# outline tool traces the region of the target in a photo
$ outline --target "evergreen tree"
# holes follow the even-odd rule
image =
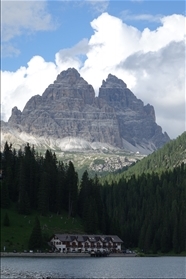
[[[35,220],[34,226],[33,228],[29,239],[28,248],[32,250],[39,249],[41,249],[43,246],[43,240],[40,224],[38,217],[36,217]]]
[[[98,217],[96,209],[95,211],[96,206],[95,201],[93,198],[90,198],[86,200],[85,205],[86,211],[84,211],[83,219],[84,223],[84,227],[86,232],[91,234],[96,233],[97,233],[98,225]]]
[[[162,253],[166,253],[170,251],[170,245],[169,232],[167,226],[165,226],[162,231],[161,238],[161,251]]]
[[[49,211],[49,190],[50,184],[49,186],[50,180],[50,178],[48,173],[44,172],[41,174],[41,178],[39,186],[38,197],[38,209],[41,214],[41,215],[46,216]]]
[[[68,167],[66,175],[66,185],[67,189],[68,207],[68,213],[69,217],[77,215],[76,214],[77,207],[78,189],[78,176],[75,170],[73,163],[70,160]]]
[[[9,217],[6,211],[4,218],[3,223],[4,226],[9,227],[10,226],[10,222]]]
[[[115,175],[110,175],[110,181],[105,181],[103,186],[96,175],[93,179],[89,178],[88,172],[86,170],[82,177],[78,194],[78,177],[72,162],[67,165],[57,161],[56,156],[47,150],[44,157],[35,153],[34,148],[30,148],[29,143],[25,146],[24,151],[20,150],[16,153],[8,143],[6,143],[3,151],[0,155],[4,177],[0,182],[1,192],[1,208],[8,208],[12,202],[16,204],[20,213],[27,214],[33,209],[38,210],[43,216],[51,212],[60,212],[65,209],[70,216],[75,216],[76,212],[82,218],[85,230],[90,233],[94,233],[101,232],[105,234],[118,234],[124,241],[125,247],[139,247],[148,253],[152,251],[153,253],[174,251],[176,253],[186,250],[186,207],[185,203],[186,199],[186,165],[182,163],[181,165],[172,169],[167,169],[158,173],[153,172],[145,174],[145,166],[143,170],[144,174],[133,175],[128,178]],[[167,158],[161,150],[156,158],[157,160],[146,158],[148,167],[152,169],[156,161],[160,166],[162,158],[167,161]],[[175,148],[182,148],[186,141],[179,139],[179,145],[175,144]],[[174,156],[170,155],[170,160],[174,163]],[[171,152],[172,148],[166,147],[166,150]]]
[[[52,212],[56,212],[56,196],[57,178],[58,178],[57,171],[57,161],[55,153],[53,155],[52,152],[47,150],[45,154],[45,156],[43,164],[43,171],[47,173],[48,175],[48,184],[47,182],[48,188],[49,206],[49,210]]]
[[[66,175],[65,171],[65,167],[63,163],[61,162],[59,162],[58,169],[58,175],[56,191],[56,210],[58,214],[65,208],[64,201],[65,191],[64,193],[65,183]]]
[[[80,187],[80,189],[78,199],[78,212],[80,217],[82,217],[84,213],[85,206],[84,204],[88,195],[88,188],[90,185],[90,181],[89,176],[87,170],[83,173],[81,180]]]
[[[2,156],[1,166],[3,171],[4,178],[6,179],[6,183],[9,193],[9,197],[12,201],[16,201],[17,196],[16,195],[16,189],[15,172],[16,154],[15,149],[13,152],[12,149],[12,144],[9,145],[6,141],[4,148]]]
[[[9,194],[8,188],[6,184],[6,180],[2,180],[0,183],[1,191],[1,208],[9,209],[8,208],[10,207],[10,203]]]
[[[97,229],[102,230],[102,223],[103,207],[103,203],[101,197],[101,186],[99,182],[97,175],[95,175],[95,176],[92,183],[93,184],[92,191],[92,197],[94,197],[94,203],[95,217],[94,217],[96,221],[95,221],[97,224]]]
[[[38,184],[39,166],[35,158],[35,150],[33,145],[32,149],[29,144],[27,144],[24,149],[24,164],[26,179],[27,180],[26,187],[25,191],[26,190],[28,194],[31,208],[36,209],[37,207],[37,196]]]
[[[19,176],[19,193],[18,208],[18,212],[21,214],[30,214],[30,201],[29,196],[27,190],[27,179],[25,169],[24,160],[22,160],[20,165]]]

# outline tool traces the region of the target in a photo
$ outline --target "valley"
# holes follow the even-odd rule
[[[145,157],[145,155],[129,152],[123,151],[119,150],[121,151],[111,152],[56,152],[57,158],[65,163],[72,161],[79,175],[79,177],[81,177],[84,171],[87,170],[90,176],[94,176],[96,174],[99,176],[103,176],[107,174],[117,172],[127,168],[128,167]]]

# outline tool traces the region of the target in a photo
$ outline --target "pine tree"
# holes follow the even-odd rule
[[[168,228],[165,226],[162,231],[161,238],[161,251],[162,253],[166,253],[170,251],[170,244],[169,235]]]
[[[36,209],[37,205],[37,196],[38,182],[39,166],[35,158],[35,151],[34,147],[31,148],[29,144],[27,144],[24,149],[24,165],[26,177],[26,190],[28,194],[30,202],[30,206],[35,209]]]
[[[6,211],[4,218],[3,223],[4,226],[9,227],[10,226],[10,222],[9,217]]]
[[[61,212],[64,207],[64,196],[65,180],[65,168],[63,163],[59,162],[58,169],[58,175],[56,191],[56,210],[58,214],[61,213]]]
[[[9,194],[8,188],[5,180],[2,180],[0,184],[1,190],[1,208],[9,209],[8,208],[10,207],[10,203]]]
[[[41,249],[43,246],[43,239],[41,229],[40,222],[37,216],[35,219],[35,223],[31,234],[29,239],[28,248],[32,250],[39,249]]]
[[[97,229],[102,229],[102,223],[103,207],[103,203],[101,197],[101,186],[98,178],[96,174],[95,176],[92,183],[92,197],[94,197],[94,202],[95,218],[97,225]]]
[[[90,198],[86,200],[85,205],[86,211],[84,211],[83,219],[84,223],[84,227],[86,232],[92,234],[92,233],[96,233],[98,228],[98,218],[97,213],[95,209],[96,206],[95,201],[93,198]]]
[[[66,175],[66,185],[67,189],[68,207],[68,217],[75,216],[77,208],[78,189],[78,176],[75,170],[73,163],[70,160],[68,167]]]
[[[49,211],[49,188],[50,178],[48,173],[44,172],[41,174],[41,178],[39,186],[38,197],[38,209],[40,213],[44,216],[46,216]]]
[[[4,147],[1,164],[2,164],[1,168],[3,169],[3,173],[4,177],[6,180],[6,184],[9,192],[9,196],[10,200],[15,201],[16,201],[16,193],[15,174],[15,160],[16,154],[15,149],[13,152],[12,149],[12,144],[10,144],[10,145],[6,142]]]
[[[45,154],[45,156],[43,164],[43,171],[47,173],[48,175],[48,188],[49,194],[48,192],[49,202],[49,210],[52,212],[57,212],[56,207],[56,195],[57,179],[58,175],[57,174],[57,161],[55,153],[53,155],[51,151],[47,150]]]
[[[88,197],[88,193],[90,185],[90,181],[89,176],[87,171],[85,171],[82,176],[81,182],[80,185],[80,189],[78,199],[78,212],[80,217],[82,217],[84,214],[84,210],[86,210],[85,203],[85,202]]]
[[[30,214],[30,201],[29,196],[27,190],[27,179],[25,169],[24,160],[22,160],[20,165],[19,176],[19,193],[18,208],[18,212],[21,214]]]

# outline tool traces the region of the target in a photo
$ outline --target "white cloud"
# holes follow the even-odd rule
[[[1,50],[3,54],[3,57],[7,57],[18,56],[20,54],[20,50],[12,45],[13,44],[7,43],[3,43]]]
[[[32,33],[38,31],[44,31],[56,29],[56,25],[53,21],[52,17],[47,11],[47,6],[46,1],[8,1],[2,0],[2,11],[1,15],[2,27],[1,41],[4,43],[10,42],[14,38],[23,34],[27,34]],[[11,47],[10,52],[11,54]],[[7,48],[6,51],[7,53]]]
[[[109,5],[109,1],[111,0],[69,0],[63,1],[65,0],[58,0],[64,3],[65,1],[68,5],[70,3],[72,6],[72,2],[75,7],[77,6],[78,7],[86,6],[89,12],[91,12],[91,14],[95,16],[106,11]]]
[[[34,56],[28,63],[28,67],[22,67],[15,72],[11,72],[5,71],[1,73],[1,86],[2,118],[5,120],[7,120],[11,113],[11,109],[15,106],[22,110],[29,99],[34,95],[43,93],[47,86],[55,80],[57,75],[60,70],[55,63],[49,62],[45,62],[43,58],[39,56]]]
[[[47,62],[41,57],[33,57],[29,62],[27,68],[21,68],[14,73],[2,72],[2,79],[3,83],[2,92],[3,112],[8,118],[12,107],[16,105],[21,109],[32,95],[41,94],[48,85],[53,82],[59,72],[65,70],[69,67],[75,67],[88,82],[93,85],[96,90],[101,86],[102,80],[106,78],[109,73],[114,74],[124,80],[137,97],[143,100],[145,104],[149,103],[155,107],[157,122],[171,137],[175,137],[180,134],[185,130],[185,37],[185,18],[181,15],[174,15],[161,18],[161,25],[156,30],[151,31],[147,28],[142,31],[126,24],[120,19],[112,16],[106,13],[104,13],[90,23],[94,31],[94,33],[88,41],[84,39],[70,49],[63,49],[56,53],[55,62]]]
[[[124,21],[128,20],[133,21],[142,21],[157,22],[157,23],[161,22],[162,15],[158,14],[155,15],[143,13],[144,14],[134,14],[130,12],[132,11],[128,10],[125,10],[121,12],[121,16]]]
[[[99,13],[105,12],[107,9],[109,4],[109,0],[85,0],[85,2],[89,4],[93,10],[94,12]]]
[[[170,136],[174,138],[176,131],[184,131],[185,127],[185,63],[184,59],[185,53],[185,45],[183,41],[178,42],[172,42],[158,51],[144,53],[140,52],[134,54],[127,58],[124,62],[119,65],[119,68],[127,70],[136,78],[136,84],[132,88],[136,95],[146,103],[150,103],[154,106],[157,118],[157,122],[168,131]],[[178,123],[175,125],[172,123]]]
[[[144,1],[145,0],[131,0],[131,2],[139,2],[140,3]]]
[[[119,19],[105,13],[90,23],[95,31],[94,35],[90,39],[89,44],[91,47],[87,55],[87,59],[80,71],[84,78],[98,89],[102,80],[106,78],[109,73],[113,73],[125,81],[138,97],[142,99],[145,103],[149,103],[155,106],[157,118],[157,123],[162,126],[163,130],[167,131],[172,138],[185,130],[185,119],[183,116],[185,113],[185,48],[184,38],[185,34],[185,18],[181,15],[174,15],[161,18],[162,25],[154,31],[150,31],[147,27],[142,32],[137,29],[124,23]],[[173,122],[179,121],[179,125],[175,125],[174,129],[167,124]]]
[[[69,67],[73,67],[77,69],[78,70],[82,65],[83,61],[82,57],[85,57],[87,52],[88,52],[89,47],[88,44],[88,40],[86,39],[81,40],[81,41],[71,48],[63,49],[59,51],[56,55],[56,63],[62,67],[63,69],[67,69]]]
[[[140,38],[140,32],[135,28],[126,25],[118,18],[111,16],[106,13],[104,13],[96,19],[91,22],[91,25],[95,32],[89,40],[89,44],[90,48],[87,54],[87,59],[84,64],[81,70],[81,73],[92,85],[93,83],[96,90],[96,92],[99,87],[103,79],[111,72],[115,71],[116,66],[124,59],[131,55],[135,50]]]
[[[186,23],[184,16],[175,14],[171,16],[169,16],[163,17],[161,20],[162,26],[158,27],[157,30],[151,31],[147,28],[142,32],[142,35],[140,41],[141,49],[145,51],[156,51],[168,44],[172,41],[178,42],[182,40],[184,40],[185,33]]]

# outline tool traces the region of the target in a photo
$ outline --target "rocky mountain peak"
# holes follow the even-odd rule
[[[57,80],[61,78],[62,78],[62,79],[67,77],[70,76],[76,76],[78,79],[80,76],[80,75],[78,71],[74,68],[68,68],[68,69],[63,71],[57,76]]]
[[[17,115],[21,113],[21,111],[16,107],[18,106],[16,106],[12,108],[12,115]]]
[[[17,122],[15,123],[19,124],[21,120],[21,117],[22,113],[17,107],[16,105],[13,109],[12,107],[12,114],[10,118],[9,119],[9,123],[13,122],[11,123],[13,123]]]
[[[132,151],[136,151],[140,150],[143,154],[148,154],[160,147],[165,143],[170,140],[167,134],[162,132],[162,128],[155,123],[155,112],[153,106],[149,105],[144,106],[143,102],[139,99],[128,89],[126,84],[122,80],[111,74],[109,74],[106,80],[102,84],[99,90],[99,96],[95,97],[94,87],[82,78],[76,69],[71,68],[60,73],[57,77],[56,81],[47,88],[42,95],[33,96],[27,103],[22,112],[15,107],[12,110],[12,114],[6,126],[6,130],[9,127],[16,132],[16,137],[23,135],[31,144],[34,137],[41,141],[50,142],[55,141],[55,146],[60,149],[63,146],[62,141],[67,142],[69,138],[87,142],[89,146],[111,146],[115,148],[126,149]]]
[[[135,111],[144,109],[143,108],[143,103],[141,100],[137,99],[135,95],[128,89],[126,83],[119,79],[115,76],[111,74],[109,74],[105,82],[103,79],[102,85],[99,90],[99,97],[102,99],[106,100],[106,101],[111,107],[120,108],[121,110],[129,108]]]
[[[144,110],[149,117],[153,117],[152,118],[155,123],[156,120],[154,107],[152,105],[148,104],[145,106],[144,105]]]
[[[119,88],[123,89],[127,87],[126,83],[124,83],[124,81],[111,74],[109,74],[106,80],[107,81],[103,80],[101,88]]]
[[[54,84],[62,84],[64,88],[64,86],[68,86],[70,85],[72,87],[83,86],[88,84],[80,75],[78,71],[74,68],[70,68],[65,71],[62,71],[57,77],[57,78],[54,82]]]
[[[43,94],[42,97],[45,99],[55,100],[54,101],[58,100],[58,102],[64,98],[79,99],[79,101],[81,100],[83,104],[92,104],[94,100],[95,96],[95,93],[93,87],[86,81],[81,77],[77,70],[73,68],[70,68],[65,71],[62,71],[57,77],[53,84],[50,84]]]

